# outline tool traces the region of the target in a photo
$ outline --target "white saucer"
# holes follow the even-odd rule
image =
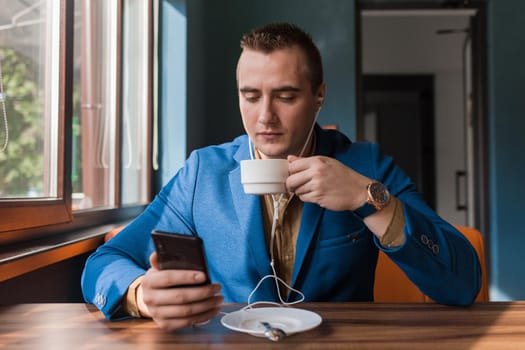
[[[233,312],[227,314],[221,318],[222,325],[232,330],[247,333],[255,336],[264,337],[265,328],[261,324],[261,322],[268,322],[272,327],[281,328],[288,335],[309,330],[315,328],[322,322],[322,318],[316,313],[301,309],[285,307],[261,307],[244,309]]]

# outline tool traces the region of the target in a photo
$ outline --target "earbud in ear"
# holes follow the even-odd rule
[[[317,111],[319,114],[320,109],[321,110],[323,102],[323,99],[319,98],[321,99],[318,99],[318,107]]]

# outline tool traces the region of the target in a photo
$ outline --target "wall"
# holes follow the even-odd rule
[[[525,161],[523,153],[523,147],[525,127],[525,100],[523,87],[525,82],[525,2],[518,0],[496,1],[489,1],[489,85],[491,189],[491,233],[490,237],[491,251],[491,279],[493,290],[491,297],[496,300],[515,299],[525,299],[525,272],[523,268],[524,260],[522,250],[525,245],[525,231],[523,221],[525,209]]]
[[[2,282],[0,282],[0,304],[6,305],[20,303],[66,302],[79,303],[84,302],[82,295],[80,281],[82,272],[86,259],[93,252],[88,252],[83,254],[39,269]]]

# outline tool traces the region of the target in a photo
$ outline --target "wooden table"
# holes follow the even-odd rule
[[[469,308],[450,307],[433,304],[330,303],[302,303],[298,307],[316,312],[322,316],[324,322],[318,327],[309,331],[292,335],[279,343],[226,329],[220,323],[220,317],[216,317],[207,325],[170,333],[159,330],[153,321],[136,319],[113,322],[107,321],[92,305],[78,304],[26,304],[0,307],[0,349],[128,349],[292,349],[438,349],[442,350],[459,349],[525,349],[525,302],[479,303]],[[226,312],[235,310],[241,306],[231,304],[223,306]]]

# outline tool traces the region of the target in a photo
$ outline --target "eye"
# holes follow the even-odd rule
[[[296,99],[296,95],[291,93],[282,93],[277,96],[277,98],[280,100],[284,102],[292,102]]]
[[[253,92],[246,92],[242,94],[245,100],[251,103],[257,102],[259,100],[260,96],[260,94]]]

